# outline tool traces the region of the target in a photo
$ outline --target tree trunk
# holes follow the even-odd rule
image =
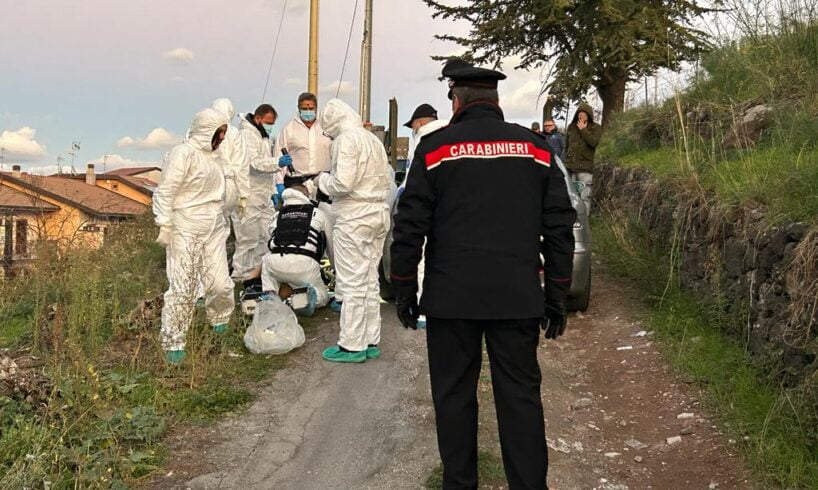
[[[627,72],[621,69],[607,68],[599,83],[596,87],[603,104],[602,113],[602,123],[603,128],[607,126],[610,121],[610,116],[614,113],[621,112],[624,106],[626,87],[628,79]]]

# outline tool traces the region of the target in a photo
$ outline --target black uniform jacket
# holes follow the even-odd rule
[[[423,137],[415,151],[405,190],[399,201],[391,250],[392,280],[397,296],[409,296],[417,292],[417,270],[426,238],[424,287],[420,307],[421,312],[432,318],[457,319],[519,319],[543,317],[546,305],[562,313],[571,278],[574,243],[572,228],[577,217],[568,195],[563,174],[555,163],[544,137],[521,126],[505,122],[500,107],[488,102],[477,102],[463,107],[452,118],[450,125]],[[541,285],[538,272],[543,265],[540,254],[545,258],[545,293]]]

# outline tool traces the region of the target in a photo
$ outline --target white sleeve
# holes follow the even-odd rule
[[[318,185],[322,192],[333,198],[346,195],[352,192],[358,185],[360,178],[357,171],[359,166],[359,162],[362,149],[359,141],[350,138],[334,143],[334,148],[337,148],[337,152],[333,152],[332,170],[331,174],[321,174],[318,179]]]
[[[223,157],[229,166],[232,168],[236,185],[238,198],[247,198],[249,195],[249,189],[248,172],[244,165],[244,154],[238,131],[228,131],[228,136],[222,144],[224,147],[222,153]]]
[[[260,172],[271,173],[278,173],[280,169],[277,163],[273,158],[271,154],[265,154],[253,135],[249,134],[249,130],[243,130],[241,134],[242,145],[245,159],[247,166]]]
[[[152,197],[152,206],[156,224],[161,227],[172,226],[173,205],[176,195],[184,183],[190,163],[190,154],[180,145],[175,148],[168,154],[167,163],[161,174],[160,182]]]

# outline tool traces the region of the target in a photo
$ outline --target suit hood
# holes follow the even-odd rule
[[[202,110],[196,114],[191,124],[187,140],[189,144],[198,149],[207,152],[212,152],[212,139],[217,130],[222,126],[228,124],[227,117],[222,113],[212,108],[208,108]]]
[[[234,106],[231,100],[227,98],[219,98],[214,101],[211,107],[216,110],[222,113],[227,117],[228,121],[232,121],[236,113]]]
[[[333,139],[337,138],[343,132],[357,128],[364,127],[360,115],[347,104],[339,99],[332,99],[327,104],[321,113],[320,120],[320,124],[323,131]]]

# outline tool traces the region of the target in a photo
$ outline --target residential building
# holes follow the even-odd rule
[[[149,206],[84,180],[54,176],[39,176],[21,172],[16,164],[11,172],[0,172],[0,234],[3,270],[7,275],[21,265],[32,259],[39,243],[45,241],[56,244],[62,249],[74,246],[97,247],[103,244],[106,231],[109,227],[124,220],[131,219],[149,212]]]

